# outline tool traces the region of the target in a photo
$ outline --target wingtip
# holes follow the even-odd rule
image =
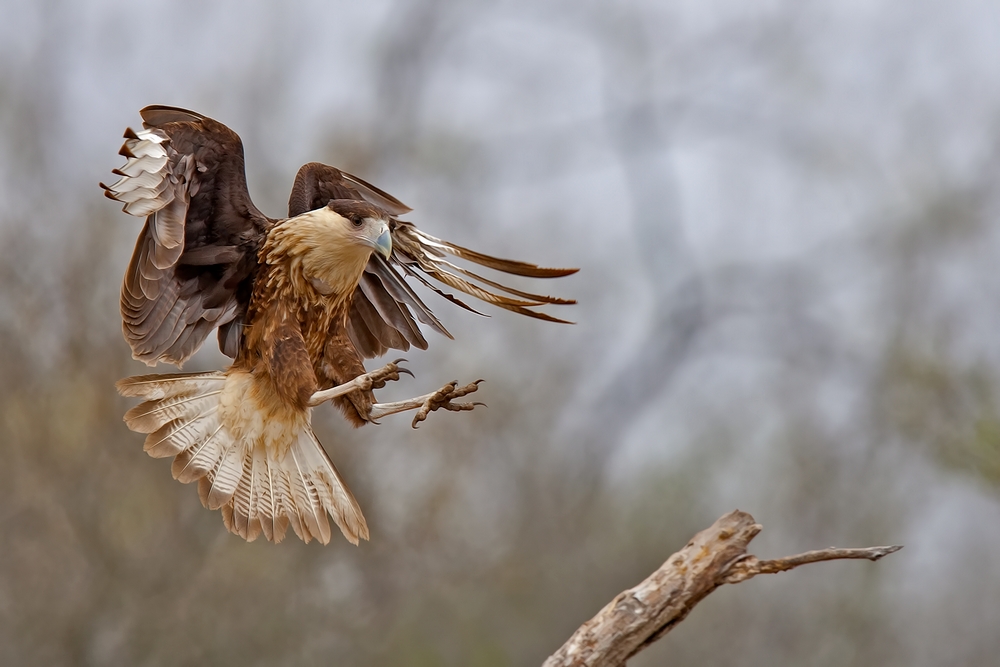
[[[523,311],[512,311],[537,319],[553,323],[560,324],[575,325],[577,322],[566,320],[543,313],[534,311],[525,308]]]
[[[139,113],[147,127],[158,127],[171,122],[195,122],[207,119],[207,117],[199,113],[186,109],[174,106],[154,104],[142,108]]]
[[[412,226],[412,233],[423,242],[429,244],[437,249],[488,268],[514,275],[535,278],[554,278],[567,276],[578,272],[579,268],[555,268],[543,267],[527,262],[496,257],[475,251],[457,244],[434,237]]]
[[[363,197],[370,203],[377,205],[393,215],[403,215],[412,211],[413,209],[383,190],[360,178],[342,170],[338,170],[342,178],[352,183],[359,188]],[[324,168],[329,168],[324,165],[319,165]]]

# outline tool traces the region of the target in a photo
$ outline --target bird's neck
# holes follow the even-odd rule
[[[269,233],[258,255],[260,268],[248,309],[247,318],[248,329],[244,341],[245,353],[254,358],[267,346],[272,329],[285,321],[295,322],[304,337],[310,355],[321,355],[322,346],[332,327],[338,324],[345,326],[352,298],[370,255],[370,251],[352,246],[346,251],[342,250],[345,244],[332,236],[320,225],[312,224],[307,213],[279,224]]]

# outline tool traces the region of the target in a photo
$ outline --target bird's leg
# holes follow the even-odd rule
[[[485,406],[479,402],[466,402],[452,403],[453,399],[460,398],[476,391],[481,379],[462,387],[457,387],[457,381],[450,382],[437,391],[421,396],[402,401],[374,404],[369,415],[369,419],[376,420],[385,416],[414,409],[418,410],[411,424],[412,428],[417,428],[417,424],[426,419],[429,413],[441,408],[451,411],[465,411],[472,410],[476,405]]]
[[[413,375],[408,369],[398,366],[406,359],[398,359],[379,369],[359,376],[348,382],[327,389],[316,391],[311,397],[308,403],[308,407],[315,407],[327,401],[357,390],[367,391],[384,387],[388,381],[397,381],[401,372]]]

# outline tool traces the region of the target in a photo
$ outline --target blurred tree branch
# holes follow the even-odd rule
[[[710,527],[696,534],[684,548],[670,557],[660,568],[638,585],[619,594],[594,617],[581,626],[565,644],[545,662],[543,667],[621,666],[630,658],[659,639],[685,619],[694,606],[722,584],[743,582],[759,574],[783,572],[808,563],[839,559],[866,559],[875,561],[903,547],[893,546],[850,549],[828,548],[779,559],[763,561],[745,552],[750,542],[762,529],[750,514],[736,510],[721,517]]]

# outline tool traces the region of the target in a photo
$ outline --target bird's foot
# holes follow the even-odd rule
[[[486,406],[480,402],[452,402],[456,399],[463,397],[476,391],[482,379],[458,388],[456,381],[450,382],[437,391],[407,400],[389,403],[378,403],[373,406],[368,418],[375,420],[388,415],[415,409],[418,413],[414,416],[411,426],[416,429],[418,424],[426,419],[430,412],[442,409],[453,411],[468,411],[477,406]]]
[[[411,428],[417,428],[418,424],[426,419],[430,412],[442,409],[453,411],[471,411],[477,406],[486,406],[480,402],[465,402],[453,403],[453,399],[460,398],[476,391],[483,380],[481,379],[461,387],[457,387],[457,381],[450,382],[436,392],[427,396],[411,423]]]
[[[359,376],[350,381],[331,388],[317,391],[311,397],[308,403],[309,407],[315,407],[329,400],[358,390],[365,391],[383,388],[390,381],[398,381],[401,372],[413,376],[412,371],[398,365],[406,359],[397,359],[379,369]]]

